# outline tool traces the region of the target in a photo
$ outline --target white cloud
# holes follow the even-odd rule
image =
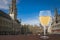
[[[10,7],[8,6],[11,0],[0,0],[0,9],[8,9]]]
[[[29,19],[23,22],[22,23],[22,24],[26,24],[35,25],[39,25],[39,20],[37,19]]]
[[[9,7],[8,6],[10,2],[10,0],[0,0],[0,9],[8,9]]]
[[[9,5],[11,2],[11,0],[0,0],[0,9],[6,9],[4,10],[9,9]],[[17,4],[19,1],[20,0],[17,0]]]

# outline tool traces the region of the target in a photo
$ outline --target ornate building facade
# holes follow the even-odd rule
[[[54,17],[52,21],[53,21],[51,25],[51,26],[48,31],[53,34],[60,34],[60,15],[58,13],[57,7],[55,10]]]
[[[16,34],[20,33],[21,23],[22,22],[17,19],[17,11],[16,4],[16,0],[12,0],[12,3],[9,8],[10,10],[9,14],[7,14],[4,12],[0,10],[0,34]]]

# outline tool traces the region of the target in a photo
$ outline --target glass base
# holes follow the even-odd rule
[[[48,39],[50,37],[46,36],[41,36],[40,38],[44,39]]]

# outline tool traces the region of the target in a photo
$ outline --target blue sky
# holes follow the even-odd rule
[[[17,15],[18,13],[17,18],[22,20],[22,24],[33,24],[31,25],[37,24],[38,26],[39,22],[38,17],[39,16],[39,12],[42,10],[50,10],[52,15],[53,15],[54,11],[54,8],[58,8],[59,12],[60,10],[60,0],[17,0]],[[6,13],[10,12],[9,11],[8,12],[10,0],[0,0],[0,9],[6,12]]]

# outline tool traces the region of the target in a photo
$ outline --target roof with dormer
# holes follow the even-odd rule
[[[3,17],[8,19],[11,20],[11,18],[8,14],[1,10],[0,11],[0,17]]]

